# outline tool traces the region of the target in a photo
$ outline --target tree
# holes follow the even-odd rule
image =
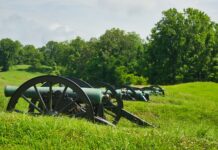
[[[93,64],[96,69],[95,70],[95,74],[97,74],[97,78],[107,82],[113,83],[118,83],[120,78],[116,76],[116,68],[121,66],[125,66],[127,68],[125,69],[127,74],[135,74],[135,75],[139,74],[139,69],[138,71],[139,65],[138,61],[142,55],[144,49],[142,40],[139,36],[139,35],[133,32],[127,33],[124,31],[119,29],[113,28],[114,29],[107,30],[99,39],[99,40],[96,45],[96,51],[95,63],[97,64]]]
[[[152,30],[151,36],[148,40],[148,63],[149,61],[148,71],[149,81],[152,83],[175,83],[176,79],[177,68],[178,68],[181,62],[180,54],[185,41],[185,38],[183,34],[184,26],[184,16],[175,9],[170,9],[167,11],[163,12],[164,16],[156,25]]]
[[[3,38],[0,42],[0,64],[2,67],[2,71],[7,71],[11,65],[15,64],[16,60],[15,59],[17,54],[19,50],[21,45],[20,44],[18,41],[15,41],[15,42],[8,38],[4,39]]]
[[[210,61],[214,46],[215,42],[215,35],[214,24],[206,14],[196,9],[189,8],[189,9],[184,10],[185,22],[185,27],[186,25],[185,31],[184,29],[186,39],[185,42],[184,49],[182,54],[183,60],[183,64],[181,68],[185,67],[187,71],[183,71],[184,77],[183,81],[198,81],[207,80],[210,74],[210,71],[211,61]]]
[[[215,36],[214,34],[215,42],[214,47],[211,53],[210,64],[210,71],[209,80],[211,80],[217,82],[218,82],[218,24],[215,24]]]
[[[49,41],[45,46],[40,49],[40,52],[42,52],[44,57],[44,64],[49,66],[53,66],[53,64],[58,64],[57,61],[58,57],[59,57],[58,53],[59,49],[58,46],[58,42],[53,41]]]
[[[19,52],[20,59],[22,59],[22,64],[26,64],[30,65],[33,61],[35,59],[36,59],[38,51],[33,45],[25,45]]]
[[[72,76],[76,76],[81,78],[85,75],[83,74],[86,68],[86,64],[88,58],[89,59],[86,55],[87,45],[85,41],[79,37],[76,38],[67,43],[68,44],[68,48],[65,51],[65,65],[64,65],[66,69],[65,74]]]
[[[170,9],[163,12],[164,17],[160,20],[152,30],[152,34],[148,39],[148,49],[149,71],[149,80],[151,83],[166,84],[171,84],[181,82],[193,81],[202,80],[207,80],[210,73],[210,68],[211,62],[210,60],[214,45],[214,25],[206,14],[196,9],[189,8],[185,9],[183,13],[178,12],[176,9]]]

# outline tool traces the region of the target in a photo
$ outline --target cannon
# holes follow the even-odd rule
[[[149,95],[148,93],[144,93],[141,89],[134,88],[130,86],[124,85],[116,89],[116,92],[121,95],[122,100],[126,100],[139,101],[149,101]]]
[[[138,89],[132,87],[127,85],[125,85],[118,87],[115,88],[113,85],[113,87],[110,85],[104,82],[94,81],[96,82],[90,81],[90,83],[87,82],[74,77],[69,77],[69,79],[73,81],[79,85],[79,86],[87,88],[91,88],[96,87],[98,88],[102,86],[107,85],[107,87],[110,86],[110,87],[115,89],[117,94],[121,97],[122,100],[144,101],[149,101],[149,94],[138,88]]]
[[[144,87],[140,89],[143,93],[146,93],[150,95],[156,95],[157,96],[158,95],[165,96],[165,92],[163,88],[158,85],[149,85],[151,86]]]
[[[164,89],[157,85],[153,85],[140,88],[138,87],[133,87],[126,85],[116,89],[117,93],[122,93],[121,96],[123,100],[131,100],[144,101],[148,101],[150,100],[149,96],[153,95],[157,96],[158,95],[164,96],[165,94]]]
[[[123,85],[115,88],[114,86],[112,87],[116,89],[117,95],[118,93],[122,100],[139,101],[148,101],[150,100],[149,96],[151,95],[155,95],[155,96],[159,95],[164,96],[165,94],[164,89],[158,85],[152,85],[140,88],[138,87],[132,87],[128,85]],[[79,86],[87,88],[99,87],[103,84],[108,84],[104,82],[94,81],[96,82],[90,81],[90,83],[89,83],[80,79],[73,77],[69,77],[69,79],[73,81],[79,85]]]
[[[83,118],[87,119],[93,122],[97,122],[105,124],[114,126],[118,123],[121,117],[123,117],[136,124],[142,126],[153,126],[152,124],[147,122],[143,120],[131,113],[123,109],[123,102],[120,95],[113,87],[108,84],[102,84],[98,87],[93,87],[90,85],[79,86],[83,82],[77,78],[78,82],[73,82],[77,79],[70,79],[58,76],[46,75],[44,76],[40,76],[29,80],[24,83],[19,87],[15,86],[6,86],[4,91],[6,97],[10,97],[7,107],[7,111],[28,114],[34,115],[65,116]]]

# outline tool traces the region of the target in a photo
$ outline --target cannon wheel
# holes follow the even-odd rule
[[[152,92],[152,94],[157,95],[159,94],[163,96],[165,95],[164,89],[157,85],[152,85],[148,87],[144,87],[140,90],[145,91],[147,90]],[[156,93],[159,91],[161,93]]]
[[[94,122],[94,113],[92,105],[89,98],[88,97],[78,85],[74,82],[66,78],[62,77],[47,75],[43,76],[36,77],[27,81],[18,88],[13,95],[9,101],[7,108],[7,111],[13,111],[23,113],[42,115],[50,115],[54,116],[61,115],[67,115],[71,117],[80,117],[85,118]],[[39,97],[35,98],[34,102],[24,94],[29,88],[33,88]],[[45,84],[49,84],[49,91],[47,94],[47,101],[41,93],[38,88]],[[59,97],[55,99],[54,98],[55,92],[52,91],[52,88],[60,85],[65,87],[63,91],[59,93]],[[77,111],[73,113],[68,113],[62,111],[67,108],[72,108],[73,106],[77,108]],[[76,97],[69,97],[66,93],[67,89],[71,89],[74,93],[75,92]],[[67,96],[68,100],[68,101],[67,105],[63,105],[64,100]],[[22,109],[22,110],[16,108],[19,104],[20,105]],[[38,105],[36,104],[38,101]],[[25,103],[26,105],[23,104]],[[26,106],[25,108],[23,107]]]
[[[91,85],[96,88],[104,88],[105,90],[104,89],[103,93],[105,96],[102,101],[103,108],[102,117],[99,113],[99,116],[104,118],[109,121],[116,125],[119,121],[121,117],[121,111],[123,107],[123,102],[121,98],[117,93],[113,87],[109,84],[104,82],[95,82],[91,84]]]
[[[68,79],[72,80],[74,82],[80,86],[80,87],[89,88],[93,88],[90,84],[80,79],[73,77],[69,77]]]
[[[165,95],[164,90],[163,88],[157,85],[151,85],[150,87],[155,91],[159,91],[161,94],[162,95],[164,96]]]
[[[121,90],[126,89],[127,95],[129,90],[132,94],[128,96],[132,99],[124,99],[127,100],[134,100],[132,101],[138,100],[138,98],[137,94],[134,89],[134,88],[131,87],[127,85],[123,85],[122,87],[121,85]]]

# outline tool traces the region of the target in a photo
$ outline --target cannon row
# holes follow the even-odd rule
[[[121,89],[115,89],[110,85],[106,83],[100,82],[92,85],[85,82],[81,80],[74,78],[67,78],[56,76],[47,75],[43,76],[36,77],[27,81],[18,87],[14,86],[5,86],[5,96],[10,97],[9,102],[7,106],[7,111],[14,112],[29,114],[34,115],[65,116],[83,118],[87,119],[93,122],[97,122],[114,126],[118,123],[121,117],[125,118],[132,122],[141,126],[153,126],[152,124],[143,120],[131,113],[123,109],[123,102],[122,100],[124,93]],[[143,97],[144,96],[142,92],[138,92],[137,95]]]
[[[123,85],[118,87],[112,86],[108,84],[110,86],[115,89],[117,94],[121,97],[122,100],[143,101],[149,101],[150,99],[149,97],[152,95],[159,96],[157,95],[164,96],[165,96],[165,93],[163,88],[157,85],[152,85],[139,88],[140,87],[132,87],[127,85]],[[72,78],[68,78],[73,81],[79,85],[80,85],[80,87],[88,88],[101,87],[102,84],[106,84],[108,83],[100,82],[91,82],[89,83],[85,81],[81,80],[77,78]]]

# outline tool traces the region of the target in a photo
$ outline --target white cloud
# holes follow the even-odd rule
[[[70,27],[66,25],[62,25],[58,23],[54,23],[50,25],[49,28],[51,31],[63,30],[65,32],[72,32],[73,31]]]
[[[0,0],[0,39],[7,37],[18,40],[25,44],[29,43],[39,46],[43,45],[50,40],[69,40],[76,36],[81,36],[86,39],[98,36],[104,33],[105,30],[113,27],[117,27],[129,31],[135,31],[141,35],[144,38],[149,35],[151,29],[157,21],[159,21],[162,16],[161,11],[174,7],[180,10],[189,7],[193,7],[205,11],[212,19],[214,21],[218,22],[218,1],[216,0],[142,0],[70,0]]]
[[[55,24],[55,23],[49,26],[40,23],[33,20],[23,18],[23,17],[17,15],[13,15],[8,18],[4,19],[0,25],[0,29],[4,29],[5,30],[0,30],[0,38],[11,38],[15,40],[20,40],[25,44],[34,44],[38,46],[39,46],[46,43],[47,41],[51,40],[55,40],[60,41],[67,40],[74,37],[74,33],[72,29],[71,30],[69,26],[59,25],[61,24]]]
[[[124,11],[128,12],[135,11],[148,11],[154,8],[156,5],[157,4],[156,1],[152,0],[122,0],[99,0],[99,3],[101,7],[107,8],[114,11]]]

